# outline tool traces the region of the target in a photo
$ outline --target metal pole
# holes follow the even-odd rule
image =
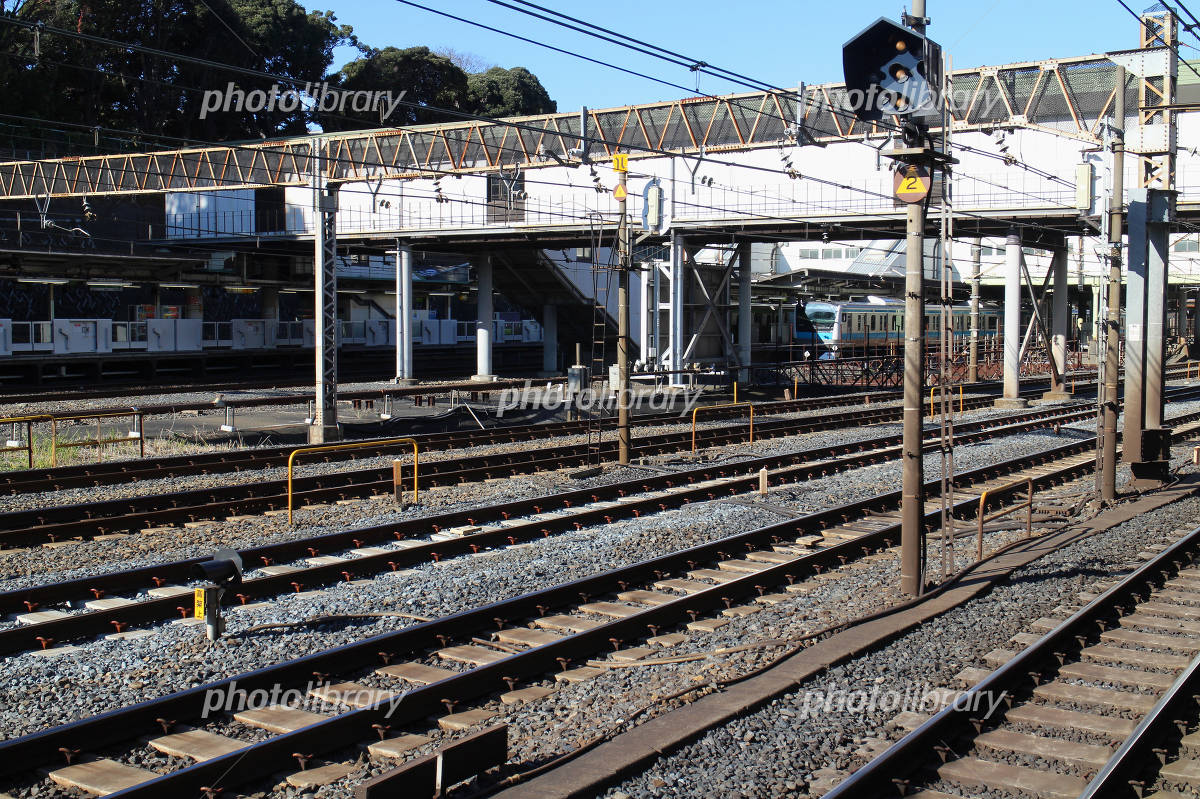
[[[924,517],[922,390],[924,382],[924,311],[923,258],[925,214],[924,203],[913,203],[907,207],[906,275],[903,436],[901,589],[915,597],[923,592]]]
[[[337,412],[337,352],[338,340],[336,246],[337,186],[328,184],[325,169],[324,142],[317,137],[311,141],[312,171],[314,250],[314,340],[315,346],[316,398],[313,422],[309,429],[309,442],[318,444],[338,439]]]
[[[1125,74],[1125,67],[1117,66],[1115,77],[1116,92],[1114,113],[1112,194],[1110,200],[1108,229],[1110,245],[1107,308],[1105,323],[1106,333],[1103,397],[1103,432],[1100,456],[1101,485],[1099,490],[1103,502],[1112,502],[1116,496],[1116,438],[1118,402],[1119,342],[1121,285],[1121,246],[1123,230],[1124,180]]]
[[[979,330],[981,259],[982,248],[980,242],[976,241],[971,250],[972,260],[970,307],[970,328],[968,374],[967,382],[972,383],[978,382],[978,352]]]
[[[618,267],[618,343],[617,364],[618,370],[617,393],[618,420],[618,462],[624,466],[630,463],[631,431],[630,426],[630,380],[629,357],[630,331],[630,304],[629,279],[632,255],[629,238],[629,222],[627,212],[627,170],[619,170],[618,175],[619,252]]]

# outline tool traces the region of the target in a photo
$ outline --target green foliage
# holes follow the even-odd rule
[[[0,63],[0,81],[6,88],[5,112],[44,119],[204,140],[230,140],[304,133],[306,126],[305,112],[218,113],[199,119],[203,91],[224,88],[232,81],[242,90],[267,89],[272,81],[242,77],[223,70],[87,42],[47,32],[40,36],[40,57],[34,54],[34,33],[11,26],[0,26],[0,46],[10,56]],[[43,0],[10,5],[2,12],[55,27],[286,76],[301,81],[319,81],[331,64],[333,49],[344,42],[358,44],[349,26],[339,26],[331,12],[309,12],[292,0]]]
[[[346,111],[339,116],[321,115],[319,121],[324,130],[339,130],[420,124],[441,121],[452,117],[440,112],[412,106],[407,103],[451,109],[463,108],[467,95],[467,75],[448,58],[433,52],[427,47],[398,48],[388,47],[381,50],[368,50],[364,57],[351,62],[340,70],[330,83],[345,91],[388,91],[395,97],[404,92],[404,104],[398,106],[389,118],[381,121],[376,111],[357,113]]]
[[[494,67],[484,72],[470,75],[468,82],[468,105],[472,112],[479,115],[491,117],[520,116],[555,112],[558,106],[550,97],[536,76],[523,67],[508,68]]]

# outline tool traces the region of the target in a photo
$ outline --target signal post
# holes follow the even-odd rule
[[[915,1],[912,15],[904,16],[908,28],[881,18],[843,46],[843,62],[847,92],[860,92],[862,100],[854,114],[864,122],[878,122],[886,116],[902,119],[904,146],[885,154],[897,161],[894,189],[896,199],[907,204],[902,461],[901,587],[908,595],[917,596],[924,592],[924,495],[922,437],[924,369],[924,231],[933,171],[954,161],[933,147],[924,118],[941,116],[941,48],[924,37],[926,22],[924,0]]]

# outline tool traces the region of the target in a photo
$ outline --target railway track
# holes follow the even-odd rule
[[[402,758],[411,739],[392,731],[426,729],[432,715],[445,729],[485,721],[484,715],[460,708],[496,692],[512,699],[518,685],[551,672],[560,682],[588,678],[586,659],[613,649],[649,645],[665,630],[682,626],[715,629],[726,610],[736,615],[738,602],[780,602],[820,572],[837,568],[899,542],[899,491],[814,513],[515,598],[410,627],[236,677],[237,687],[250,690],[305,686],[316,672],[331,684],[313,689],[328,699],[348,695],[369,698],[365,705],[348,709],[331,703],[316,713],[277,707],[234,717],[238,725],[272,731],[270,736],[255,743],[203,729],[205,700],[210,691],[230,690],[231,678],[0,744],[0,773],[12,776],[37,768],[49,768],[51,781],[81,785],[107,775],[119,780],[120,796],[192,795],[213,788],[226,788],[296,768],[294,753],[334,756],[336,766],[363,744],[372,758]],[[979,506],[979,491],[1000,486],[1019,474],[1027,474],[1042,489],[1088,473],[1095,441],[1086,439],[961,475],[953,500],[957,514],[969,517]],[[178,747],[187,724],[199,724],[203,739],[225,752],[162,775],[122,763],[117,744],[150,735],[150,747]],[[933,500],[927,505],[926,524],[936,525],[941,505]],[[403,689],[405,699],[394,708],[387,700]],[[939,483],[930,481],[926,489],[936,498]],[[99,750],[111,756],[92,759]]]
[[[515,544],[563,532],[669,510],[691,503],[756,492],[759,469],[770,469],[772,484],[795,483],[895,459],[899,453],[900,436],[887,436],[841,446],[756,458],[730,465],[715,465],[479,508],[272,544],[240,551],[243,562],[253,574],[225,601],[244,604],[292,591],[306,590],[461,555]],[[186,615],[194,569],[203,557],[0,593],[0,613],[18,614],[31,622],[0,631],[0,654],[49,646],[82,637],[121,632],[134,626]],[[963,445],[1030,430],[1068,424],[1089,418],[1092,410],[1052,408],[961,425],[955,435]],[[935,431],[929,431],[927,449],[936,447]],[[69,607],[84,608],[89,612],[65,613]],[[381,548],[382,543],[404,548]]]
[[[1066,618],[1040,618],[1029,632],[1013,637],[1021,651],[995,650],[985,658],[998,669],[967,668],[958,678],[971,687],[958,699],[826,794],[827,799],[908,795],[928,799],[987,791],[990,797],[1028,795],[1057,799],[1154,796],[1163,799],[1197,795],[1200,790],[1200,748],[1196,699],[1200,686],[1200,625],[1195,620],[1200,604],[1200,528],[1195,528],[1099,595],[1080,594],[1081,607]],[[1003,697],[992,715],[978,712],[978,702]]]
[[[289,454],[298,446],[289,445],[236,451],[164,457],[151,460],[126,460],[0,473],[0,490],[11,494],[28,493],[182,476],[233,472],[286,466]],[[553,437],[586,434],[590,428],[587,420],[500,426],[486,429],[414,435],[423,452],[491,444],[518,443]],[[901,395],[893,393],[880,395],[856,394],[756,404],[756,414],[773,415],[863,403],[897,401]],[[378,449],[368,448],[341,453],[322,454],[321,462],[360,459],[405,452],[403,447],[381,445]],[[685,420],[675,411],[635,417],[632,423],[635,427],[647,428],[681,423]],[[706,421],[745,417],[748,412],[744,409],[726,407],[704,412]],[[609,432],[615,429],[613,420],[604,420],[602,429]],[[360,443],[369,444],[370,439],[363,439]]]
[[[214,488],[13,512],[0,514],[0,546],[9,547],[35,545],[166,525],[276,510],[287,507],[287,480],[278,479]],[[597,457],[596,446],[587,442],[421,463],[419,480],[422,487],[452,485],[589,464]],[[394,493],[391,466],[296,478],[293,482],[296,506]],[[897,421],[903,411],[897,407],[827,414],[823,417],[756,422],[754,433],[756,440],[825,430]],[[647,434],[634,440],[634,456],[671,454],[690,450],[694,439],[690,431]],[[740,443],[750,438],[747,425],[696,429],[695,442],[698,448]],[[616,455],[617,441],[601,441],[598,448],[601,461]],[[989,406],[990,398],[979,398],[963,407]],[[679,422],[679,417],[652,420],[658,426]],[[1196,387],[1178,390],[1193,393],[1200,390]],[[742,409],[723,409],[738,415]],[[1034,413],[1055,413],[1055,409]]]

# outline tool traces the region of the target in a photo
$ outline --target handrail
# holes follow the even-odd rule
[[[99,459],[103,461],[103,445],[107,443],[124,443],[136,438],[139,444],[139,457],[145,457],[144,412],[135,409],[123,411],[58,415],[48,417],[51,424],[51,467],[57,467],[57,450],[76,447],[97,446]],[[57,426],[60,421],[78,421],[96,419],[96,438],[64,443],[58,441]],[[135,430],[124,436],[103,438],[102,421],[109,418],[121,418],[130,416],[135,422]]]
[[[935,403],[935,391],[940,387],[936,386],[931,386],[930,391],[930,416],[936,416]],[[963,387],[960,383],[958,386],[959,396],[959,414],[963,413],[964,404],[963,393]],[[953,413],[953,390],[954,386],[947,386],[950,390],[950,396],[948,399],[948,403],[951,409],[951,413]]]
[[[983,560],[983,549],[984,527],[985,523],[1004,517],[1022,509],[1028,509],[1026,524],[1026,538],[1030,538],[1032,534],[1032,517],[1034,490],[1034,482],[1032,478],[1027,478],[993,489],[985,490],[980,497],[979,508],[977,515],[977,560]],[[1020,487],[1023,483],[1027,486],[1027,499],[1022,503],[989,515],[985,515],[986,503],[989,495],[1007,491]]]
[[[305,447],[294,450],[289,454],[287,479],[288,521],[289,525],[293,524],[293,480],[294,462],[297,455],[318,452],[342,451],[372,447],[379,447],[407,443],[412,445],[414,454],[413,491],[413,503],[417,502],[419,497],[418,490],[418,475],[419,463],[418,442],[412,438],[397,438],[391,439]]]
[[[26,427],[26,446],[10,446],[0,447],[0,453],[25,451],[27,453],[28,467],[33,469],[33,447],[32,428],[34,423],[39,422],[50,421],[53,417],[49,415],[30,415],[0,418],[0,425],[24,422]]]
[[[754,438],[754,403],[728,403],[697,407],[693,410],[692,419],[692,440],[691,451],[696,453],[696,428],[697,414],[702,410],[710,410],[733,407],[749,407],[750,418],[749,419],[749,443],[753,444]]]

